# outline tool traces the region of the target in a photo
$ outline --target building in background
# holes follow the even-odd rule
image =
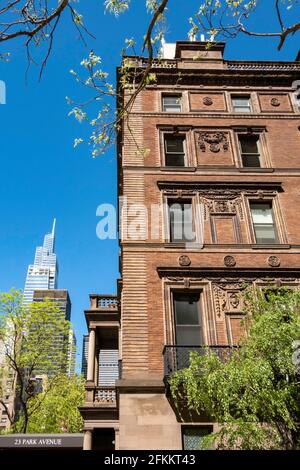
[[[42,246],[36,248],[34,263],[29,265],[28,267],[24,291],[24,303],[27,304],[33,302],[33,294],[36,289],[56,289],[57,285],[58,269],[56,254],[54,253],[55,245],[55,226],[56,220],[54,219],[52,230],[50,234],[46,234],[44,238],[44,242]]]
[[[77,342],[75,334],[73,327],[71,327],[69,332],[68,351],[68,362],[67,373],[69,377],[70,377],[74,376],[75,372],[76,364],[76,360]]]
[[[177,370],[188,366],[190,349],[204,353],[209,348],[225,358],[244,332],[241,322],[244,316],[242,292],[246,284],[262,289],[278,286],[300,287],[300,220],[295,215],[299,199],[299,109],[293,98],[293,84],[300,76],[300,57],[294,62],[224,60],[224,43],[213,44],[185,41],[168,50],[168,56],[152,62],[152,71],[157,81],[142,88],[129,112],[129,124],[120,127],[118,139],[118,191],[127,201],[127,223],[123,212],[120,264],[121,276],[117,296],[90,295],[91,305],[85,313],[89,331],[86,399],[81,411],[84,421],[84,449],[128,450],[147,449],[199,449],[202,437],[218,427],[205,416],[182,412],[179,418],[168,385],[168,377]],[[123,375],[110,386],[105,384],[105,369],[101,375],[99,352],[103,350],[118,350]],[[132,57],[125,62],[131,69],[135,84],[124,91],[123,102],[128,101],[148,63],[146,58]],[[161,230],[147,231],[152,209],[161,206]],[[149,219],[138,219],[138,236],[132,236],[136,224],[137,208],[146,207]],[[117,80],[123,80],[120,68]]]
[[[56,220],[54,219],[53,225],[51,233],[45,235],[43,246],[36,248],[34,264],[28,266],[23,299],[24,306],[33,302],[39,302],[43,301],[47,298],[53,301],[60,310],[62,317],[66,320],[70,321],[71,317],[71,302],[69,296],[68,291],[64,289],[57,289],[58,268],[57,259],[55,252],[55,228]],[[62,369],[62,365],[57,363],[57,372],[62,370],[70,376],[74,375],[76,362],[76,339],[73,327],[71,327],[68,337],[64,338],[58,335],[53,340],[54,351],[58,347],[65,351],[67,356],[67,366]],[[6,406],[11,410],[15,410],[19,407],[15,400],[16,380],[14,372],[5,366],[5,372],[1,381],[1,385],[4,391],[3,395]],[[5,408],[0,404],[0,429],[8,429],[10,425]],[[37,391],[42,379],[45,378],[45,371],[40,370],[37,374],[35,381]],[[0,368],[5,362],[5,357],[0,345]],[[53,351],[53,362],[58,361]]]
[[[87,378],[87,372],[88,354],[88,343],[89,335],[83,335],[82,351],[82,355],[81,372],[86,381]]]
[[[65,289],[55,289],[43,290],[35,290],[33,296],[33,302],[42,302],[48,299],[54,302],[59,309],[61,313],[62,318],[66,320],[70,321],[71,317],[71,303],[68,291]],[[73,327],[71,327],[68,338],[63,338],[58,335],[55,339],[53,337],[54,351],[58,348],[61,348],[66,351],[67,357],[67,368],[65,371],[69,376],[74,375],[75,371],[76,353],[76,339]],[[61,368],[61,365],[57,363],[57,368],[58,372]],[[54,355],[53,359],[54,363],[56,359]]]

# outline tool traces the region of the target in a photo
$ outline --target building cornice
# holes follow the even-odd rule
[[[271,181],[266,182],[264,181],[244,181],[240,182],[224,181],[219,182],[209,181],[205,182],[201,181],[196,182],[194,181],[157,181],[158,189],[165,190],[170,189],[174,190],[179,189],[210,189],[210,190],[217,189],[221,189],[225,190],[236,189],[236,190],[240,189],[249,190],[253,189],[257,190],[261,189],[266,190],[270,190],[283,191],[282,184],[281,182]]]
[[[258,268],[249,268],[243,267],[237,268],[235,267],[231,268],[205,267],[201,266],[195,267],[163,267],[161,266],[156,268],[160,277],[174,277],[205,278],[214,280],[217,278],[233,278],[250,277],[272,279],[281,278],[285,278],[291,281],[300,277],[300,268]]]

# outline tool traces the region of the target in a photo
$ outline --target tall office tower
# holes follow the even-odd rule
[[[29,265],[24,289],[24,305],[33,302],[33,292],[37,289],[56,289],[57,285],[58,268],[56,254],[54,253],[55,243],[55,226],[56,220],[54,219],[53,225],[51,233],[45,235],[43,246],[37,247],[35,255],[34,264]]]
[[[54,302],[56,306],[60,309],[61,315],[63,319],[70,321],[71,315],[71,303],[69,295],[67,290],[63,289],[55,289],[41,290],[39,289],[34,291],[33,298],[33,302],[41,302],[48,299]],[[67,339],[60,336],[54,337],[53,340],[54,351],[57,351],[56,347],[61,348],[66,352],[67,358],[67,366],[65,370],[64,370],[69,376],[74,375],[75,369],[76,347],[76,339],[74,331],[71,326]],[[60,370],[60,364],[57,364],[57,370]],[[53,361],[55,362],[56,359],[54,354]]]
[[[90,306],[85,315],[89,331],[89,347],[85,405],[80,409],[85,422],[84,449],[140,449],[199,449],[203,436],[219,427],[205,413],[193,414],[182,410],[178,413],[168,385],[168,379],[176,370],[188,367],[190,350],[205,354],[209,347],[223,359],[230,354],[244,332],[243,320],[245,313],[243,294],[246,284],[262,290],[287,286],[291,289],[300,289],[300,219],[296,216],[299,198],[299,108],[294,95],[294,87],[300,72],[300,57],[290,62],[224,60],[224,44],[181,41],[167,48],[168,55],[152,62],[152,71],[157,81],[144,87],[130,108],[128,125],[120,126],[117,147],[119,196],[123,197],[120,265],[121,275],[117,296],[90,295]],[[98,351],[118,350],[122,366],[122,377],[109,387],[104,381],[107,371],[101,369]],[[147,57],[125,58],[127,75],[133,78],[132,88],[117,87],[125,103],[129,100],[148,63]],[[118,82],[122,83],[122,69],[118,70]],[[111,370],[115,371],[115,364],[110,355]]]

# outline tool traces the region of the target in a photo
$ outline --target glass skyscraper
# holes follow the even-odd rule
[[[24,305],[33,302],[33,295],[35,290],[44,289],[42,290],[51,289],[56,289],[57,287],[58,267],[56,255],[54,252],[55,244],[55,226],[56,220],[54,219],[51,233],[45,235],[43,246],[37,247],[35,254],[34,264],[30,264],[28,268],[24,290]]]

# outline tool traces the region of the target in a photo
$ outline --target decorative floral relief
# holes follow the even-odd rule
[[[226,152],[229,148],[229,144],[228,139],[226,133],[222,132],[201,132],[200,131],[198,140],[200,151],[205,152],[207,148],[211,151],[211,152],[216,153],[220,152],[221,148]]]
[[[244,300],[241,294],[246,288],[245,282],[236,282],[234,283],[213,283],[213,291],[214,303],[217,317],[219,320],[223,319],[225,314],[230,313],[242,313],[244,308]]]

